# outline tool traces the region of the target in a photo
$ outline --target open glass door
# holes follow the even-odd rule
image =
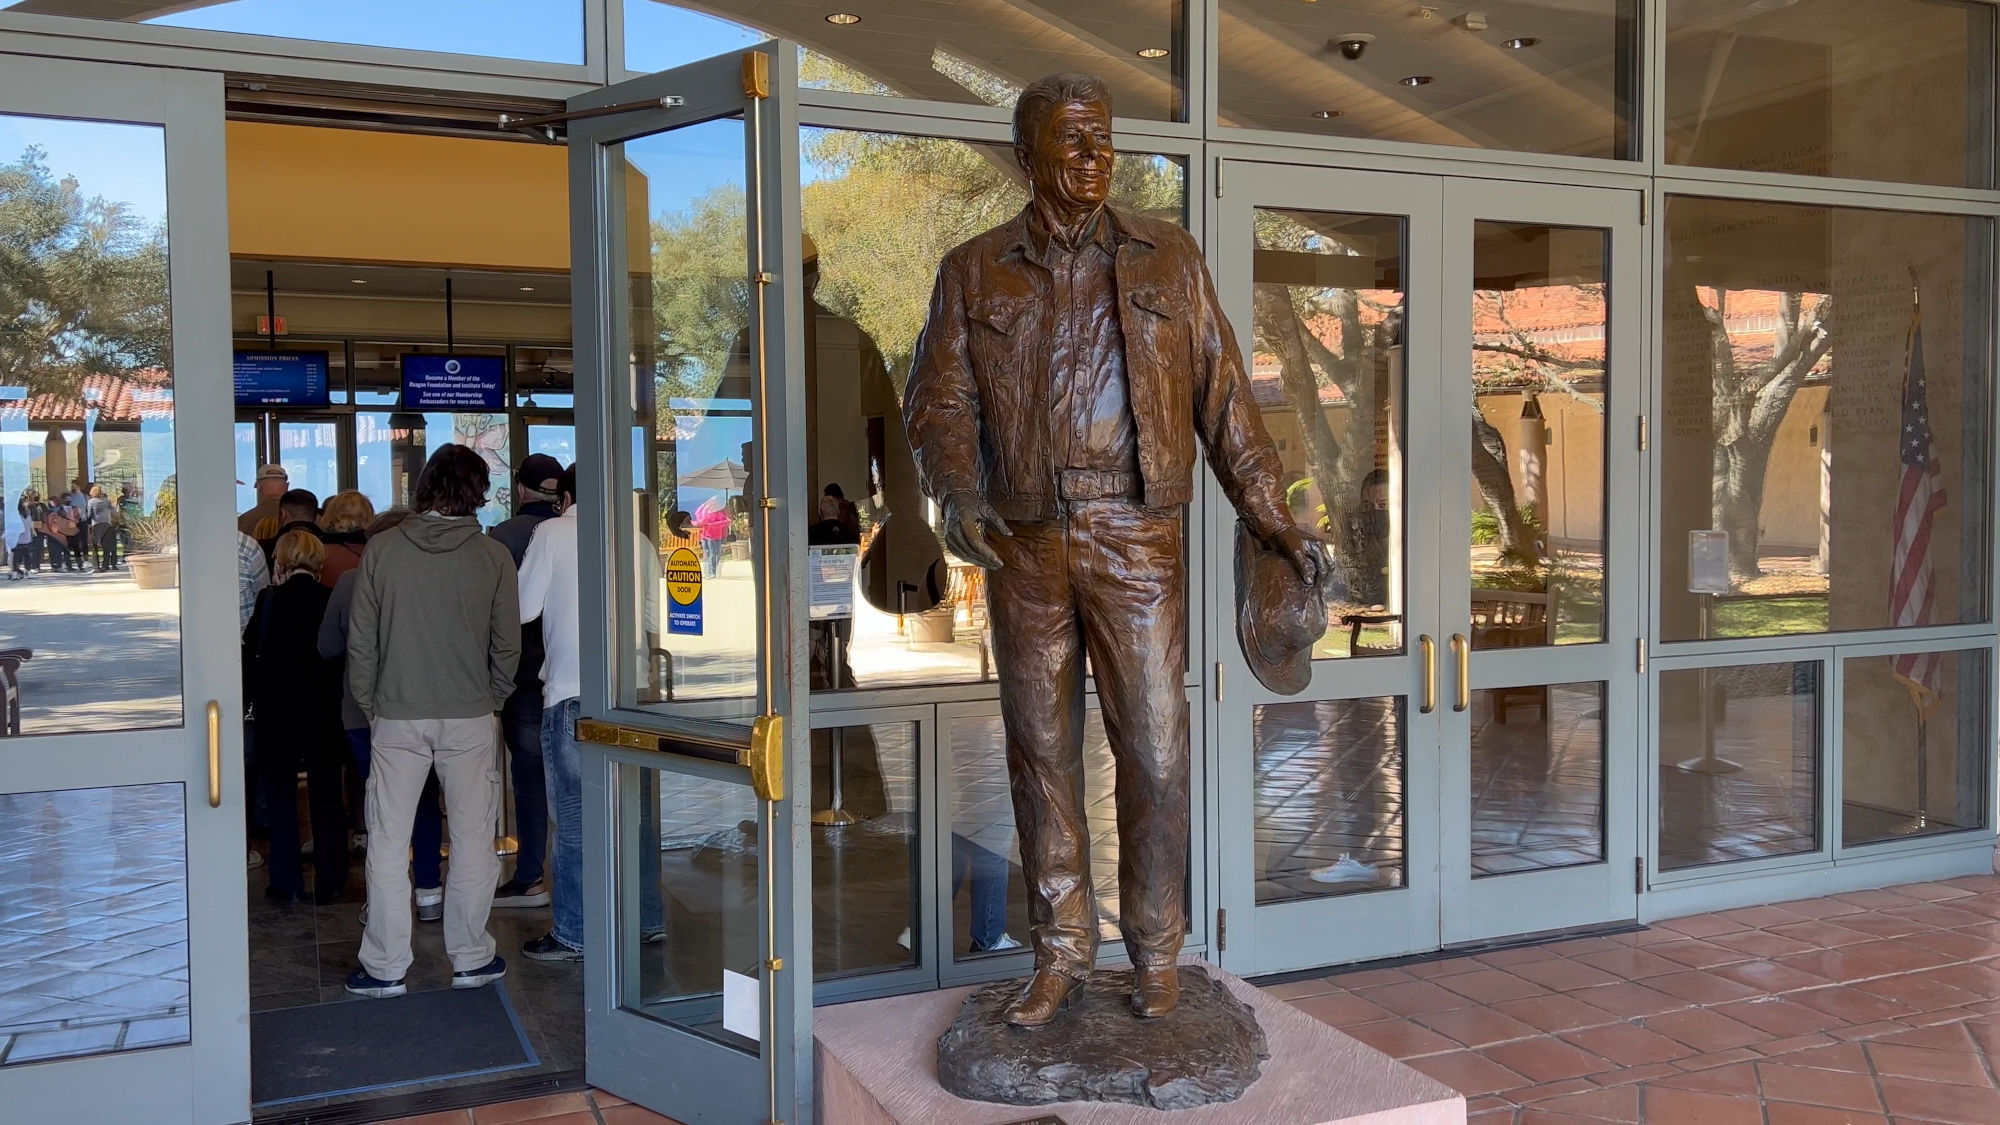
[[[223,104],[221,75],[0,55],[0,244],[8,247],[0,313],[0,519],[15,576],[0,587],[0,1117],[10,1121],[245,1121],[250,1113],[244,798],[231,395]],[[59,514],[81,478],[86,519]]]
[[[795,47],[776,42],[610,87],[569,103],[582,536],[584,860],[587,1070],[590,1082],[687,1123],[811,1120],[812,1082],[808,787],[806,748],[803,582],[804,509],[790,502],[790,452],[804,449]]]

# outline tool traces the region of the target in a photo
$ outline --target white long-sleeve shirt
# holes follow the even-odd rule
[[[541,670],[545,706],[552,707],[561,701],[580,696],[580,616],[578,574],[578,509],[573,506],[556,518],[538,523],[522,562],[519,577],[520,616],[523,622],[541,618],[545,654]]]

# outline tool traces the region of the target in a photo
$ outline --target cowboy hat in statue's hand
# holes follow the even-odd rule
[[[1311,648],[1327,630],[1329,607],[1327,566],[1320,566],[1318,581],[1308,587],[1287,555],[1265,544],[1239,521],[1236,534],[1235,565],[1238,639],[1253,673],[1266,688],[1283,695],[1297,695],[1310,682]]]

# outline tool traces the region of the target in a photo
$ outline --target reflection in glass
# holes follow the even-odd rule
[[[1328,629],[1312,651],[1317,658],[1386,655],[1403,652],[1405,473],[1403,461],[1405,256],[1406,220],[1397,217],[1259,208],[1255,214],[1252,390],[1285,470],[1288,498],[1296,524],[1332,544],[1334,598]]]
[[[164,142],[159,128],[0,115],[0,246],[7,247],[0,285],[0,539],[8,557],[9,581],[0,585],[0,686],[6,697],[0,731],[23,734],[49,734],[175,725],[182,716],[177,496]]]
[[[1260,905],[1397,888],[1407,885],[1406,753],[1402,698],[1368,698],[1258,705],[1255,709],[1252,732],[1256,749],[1255,839],[1257,880],[1256,900]]]
[[[948,952],[956,960],[1022,949],[1028,944],[1030,931],[1013,806],[1005,760],[1005,731],[1000,717],[955,718],[951,725],[951,935]],[[1115,768],[1100,713],[1094,704],[1086,708],[1083,731],[1084,806],[1089,832],[1090,879],[1099,919],[1100,940],[1120,948],[1118,880],[1119,849],[1113,793]]]
[[[1602,641],[1606,511],[1605,450],[1607,373],[1607,233],[1602,230],[1481,221],[1474,224],[1472,501],[1471,642],[1475,649],[1530,647]]]
[[[920,492],[902,423],[900,393],[928,307],[936,264],[956,245],[1013,217],[1027,201],[1011,148],[934,138],[810,128],[802,130],[805,277],[810,315],[806,321],[807,488],[816,506],[808,541],[818,547],[858,546],[851,617],[813,622],[813,690],[980,681],[994,677],[982,570],[946,554],[933,526],[938,513]],[[1179,161],[1141,154],[1122,154],[1115,167],[1111,200],[1122,207],[1180,224],[1185,216],[1185,170]]]
[[[623,765],[616,768],[618,812],[614,944],[622,987],[621,1006],[754,1054],[759,1049],[756,1028],[724,1026],[723,999],[726,978],[734,974],[755,991],[760,974],[762,918],[759,896],[759,802],[748,786]]]
[[[417,480],[430,453],[446,443],[463,444],[479,452],[487,464],[491,489],[486,503],[475,513],[483,526],[490,527],[507,518],[513,505],[511,443],[507,416],[503,413],[490,414],[381,412],[362,411],[355,414],[356,488],[368,497],[378,512],[398,507],[407,508]],[[280,422],[281,432],[294,423]],[[322,501],[331,493],[320,493]]]
[[[574,360],[572,349],[522,346],[515,349],[515,404],[525,409],[568,409],[574,406]]]
[[[171,26],[325,42],[440,52],[529,61],[580,64],[584,62],[583,0],[428,0],[415,12],[407,0],[225,0],[221,3],[100,5],[81,0],[16,0],[12,11],[105,18],[108,10],[119,19]]]
[[[916,3],[861,6],[859,22],[831,23],[826,6],[760,3],[755,0],[712,0],[694,8],[658,0],[626,0],[624,37],[626,69],[642,73],[659,71],[780,37],[800,44],[800,80],[806,88],[1011,108],[1022,86],[1046,74],[1075,71],[1099,75],[1111,85],[1118,116],[1158,120],[1184,120],[1183,76],[1186,64],[1181,0],[1130,0],[1021,4],[1000,0],[954,3],[945,11]]]
[[[1637,0],[1574,0],[1562,4],[1497,4],[1477,13],[1488,22],[1476,31],[1453,8],[1406,6],[1327,0],[1303,6],[1295,0],[1221,0],[1219,90],[1221,124],[1334,136],[1604,158],[1634,158],[1634,111],[1638,75]],[[1338,45],[1358,33],[1370,37],[1359,57],[1349,58]],[[1404,82],[1415,75],[1428,78],[1421,85]]]
[[[1666,159],[1684,165],[1981,188],[1992,184],[1995,17],[1991,4],[1950,0],[1829,0],[1740,3],[1736,0],[1666,0]]]
[[[60,1058],[188,1042],[190,1001],[184,786],[178,782],[96,789],[0,794],[0,1069]]]
[[[751,362],[744,123],[727,117],[605,147],[611,181],[631,222],[608,275],[629,278],[624,315],[613,318],[630,336],[612,344],[608,356],[630,358],[604,372],[612,431],[630,434],[630,451],[616,458],[610,485],[618,592],[626,611],[617,623],[619,703],[714,718],[747,718],[759,691],[759,555],[750,506],[759,454],[753,441],[756,370]]]
[[[303,420],[282,418],[277,421],[278,447],[276,461],[286,469],[290,488],[309,490],[322,501],[339,492],[339,446],[337,424],[331,420]]]
[[[234,423],[233,432],[234,443],[235,503],[237,512],[251,511],[258,502],[255,483],[256,474],[261,465],[259,457],[258,438],[264,416],[260,414],[252,416],[257,420],[249,421],[240,419]]]
[[[1660,618],[1667,641],[1890,628],[1899,510],[1908,455],[1928,465],[1943,505],[1929,518],[1929,625],[1985,621],[1992,505],[1988,486],[1992,381],[1984,341],[1990,338],[1990,220],[1934,214],[1671,197],[1667,200],[1663,412],[1653,428],[1660,445]],[[1699,530],[1726,535],[1726,564],[1690,572],[1689,534]],[[1919,382],[1930,438],[1904,450],[1905,387]],[[1921,368],[1912,380],[1913,271],[1921,298]]]
[[[1659,772],[1659,866],[1666,870],[1813,851],[1818,849],[1821,742],[1819,662],[1797,662],[1662,671],[1656,680]]]
[[[814,937],[815,974],[820,980],[916,964],[921,929],[918,925],[916,768],[917,726],[911,722],[836,727],[812,731],[813,809]]]
[[[1987,770],[1994,739],[1989,702],[1992,690],[1990,654],[1985,648],[1954,651],[1915,651],[1894,656],[1848,659],[1843,662],[1843,721],[1842,838],[1848,846],[1987,827]]]
[[[1475,878],[1596,863],[1604,860],[1605,745],[1604,684],[1572,683],[1474,690],[1471,708],[1471,870]]]

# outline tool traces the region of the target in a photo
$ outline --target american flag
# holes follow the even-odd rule
[[[1913,308],[1908,349],[1909,361],[1902,394],[1900,444],[1901,480],[1894,515],[1894,542],[1891,573],[1890,615],[1892,627],[1920,627],[1930,625],[1933,591],[1930,545],[1934,515],[1946,504],[1941,474],[1934,455],[1922,345],[1920,308]],[[1927,716],[1937,705],[1941,694],[1943,654],[1931,652],[1900,655],[1893,659],[1892,670],[1911,693],[1920,713]]]

